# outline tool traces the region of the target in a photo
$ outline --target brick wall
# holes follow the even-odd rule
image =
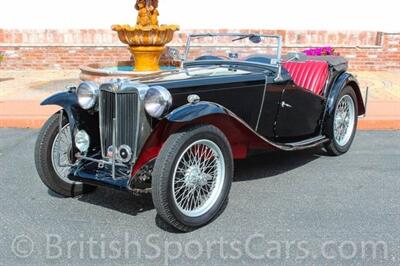
[[[75,69],[82,65],[86,65],[95,63],[104,64],[127,60],[131,57],[125,46],[120,43],[115,33],[109,30],[8,30],[0,29],[0,51],[5,54],[5,59],[0,65],[0,69]],[[279,34],[283,36],[284,46],[284,53],[291,51],[301,51],[309,47],[328,45],[334,47],[337,52],[349,59],[351,70],[400,70],[400,33],[393,33],[371,32],[367,31],[361,32],[301,31],[279,30],[240,30],[240,32],[257,32],[265,34]],[[182,47],[185,42],[187,32],[219,32],[215,30],[187,30],[176,34],[171,46]],[[236,30],[229,30],[233,32],[239,32]],[[220,30],[227,33],[227,30]]]

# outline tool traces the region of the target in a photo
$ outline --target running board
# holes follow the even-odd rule
[[[318,136],[313,138],[312,138],[297,142],[290,143],[278,144],[285,148],[282,149],[289,151],[298,150],[300,150],[312,148],[329,141],[329,139],[324,136]]]

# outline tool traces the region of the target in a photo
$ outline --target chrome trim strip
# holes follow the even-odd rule
[[[267,92],[268,81],[268,77],[269,76],[265,75],[265,84],[263,93],[262,100],[259,113],[255,129],[256,133],[258,130],[258,129],[262,114],[265,101],[266,96],[267,98],[266,90]]]
[[[304,146],[316,143],[317,142],[325,139],[325,137],[321,135],[316,137],[315,137],[301,141],[290,143],[286,143],[286,145],[294,147],[299,146]]]
[[[116,161],[116,154],[117,150],[116,143],[117,125],[116,121],[118,120],[115,118],[113,118],[113,128],[112,132],[113,134],[112,139],[113,137],[112,143],[112,147],[113,151],[112,156],[112,179],[114,179],[115,181],[116,173],[115,167]],[[116,96],[115,98],[117,98]]]
[[[142,106],[143,101],[139,99],[141,98],[138,91],[137,100],[137,115],[136,119],[137,121],[135,137],[135,147],[131,147],[135,150],[133,150],[131,162],[135,164],[138,156],[139,146],[139,131],[141,127],[140,124],[143,119],[140,114],[140,110],[143,109],[144,109]],[[144,96],[143,97],[144,99]]]
[[[102,100],[103,102],[102,96],[103,98],[102,93],[100,89],[99,98],[99,105],[98,103],[99,109],[99,128],[100,144],[101,154],[104,159],[105,155],[104,157],[103,133],[103,129],[102,122],[103,117],[102,112],[103,107]]]
[[[321,140],[314,143],[310,143],[309,145],[303,146],[294,146],[293,147],[294,143],[276,143],[269,140],[264,137],[255,131],[246,123],[240,118],[237,115],[230,111],[227,113],[236,119],[244,126],[252,132],[263,141],[276,148],[284,151],[288,151],[301,150],[311,148],[319,145],[325,142],[329,141],[329,139],[324,136],[320,135],[321,139]],[[309,138],[308,140],[311,141],[320,137]],[[306,143],[307,140],[302,141]]]
[[[308,149],[319,146],[320,145],[329,141],[329,139],[323,136],[321,136],[323,139],[313,142],[311,142],[308,144],[301,145],[297,146],[292,146],[292,147],[291,151],[302,150]],[[311,138],[310,140],[312,140]]]
[[[105,106],[103,106],[103,95],[102,91],[104,90],[105,91],[111,92],[115,90],[115,85],[117,85],[114,81],[114,83],[109,82],[111,83],[106,83],[100,86],[99,103],[99,120],[100,136],[100,140],[101,154],[103,158],[107,158],[106,153],[108,147],[104,147],[103,142],[104,134],[104,130],[105,130],[102,125],[103,125],[102,120],[104,119],[103,114],[103,108],[105,108]],[[107,87],[111,86],[111,90]]]

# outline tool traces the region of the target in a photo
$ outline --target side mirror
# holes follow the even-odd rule
[[[249,39],[252,43],[256,44],[261,43],[262,40],[260,36],[258,35],[253,35],[249,37]]]
[[[77,85],[73,83],[67,83],[69,84],[65,85],[65,89],[70,92],[75,91],[76,91],[77,87]]]

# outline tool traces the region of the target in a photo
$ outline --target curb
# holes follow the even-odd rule
[[[47,116],[34,117],[24,116],[8,116],[0,117],[0,128],[18,128],[37,129],[42,127],[52,113],[58,110],[57,109]],[[372,119],[360,119],[358,125],[358,130],[400,130],[400,119],[376,119],[370,118]]]
[[[0,118],[0,128],[17,128],[36,129],[41,128],[46,121],[47,121],[48,117],[37,118],[27,117],[6,117],[4,118]]]
[[[395,119],[391,120],[379,119],[368,119],[362,120],[363,119],[359,120],[358,129],[361,130],[400,130],[400,120]]]
[[[13,101],[0,101],[0,128],[29,128],[34,129],[41,128],[49,117],[61,108],[57,106],[41,106],[39,101],[32,100],[28,101],[15,100]],[[400,130],[400,111],[398,102],[371,102],[369,105],[367,117],[359,119],[358,130]]]

